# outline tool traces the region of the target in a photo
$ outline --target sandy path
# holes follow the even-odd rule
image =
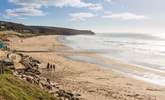
[[[54,71],[41,70],[43,71],[43,75],[57,81],[59,83],[59,87],[63,88],[69,91],[81,93],[83,98],[87,100],[164,100],[165,96],[164,91],[165,93],[165,88],[151,84],[143,82],[143,81],[132,79],[117,73],[107,68],[99,66],[101,65],[87,63],[85,62],[72,60],[65,57],[63,56],[80,55],[97,56],[96,54],[82,51],[83,52],[75,52],[71,50],[66,49],[65,46],[57,41],[57,36],[37,36],[39,37],[34,37],[23,39],[17,38],[19,37],[11,38],[9,39],[11,40],[10,47],[13,49],[21,51],[27,51],[23,53],[30,55],[35,58],[40,60],[42,62],[41,67],[41,68],[45,68],[47,63],[55,64],[56,66],[56,70]],[[117,62],[116,62],[112,60],[105,61],[104,59],[105,63],[113,64],[112,65]],[[123,65],[118,62],[118,66],[119,65]]]

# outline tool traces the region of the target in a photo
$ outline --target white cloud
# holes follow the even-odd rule
[[[44,16],[45,15],[42,11],[42,10],[31,8],[17,8],[15,9],[7,9],[6,11],[6,15],[9,16],[15,16],[13,17],[20,16]]]
[[[6,10],[6,15],[11,16],[41,16],[45,15],[41,9],[43,7],[47,7],[51,6],[58,7],[70,7],[81,8],[85,8],[93,10],[100,10],[102,9],[102,5],[101,4],[86,2],[81,1],[83,0],[9,0],[9,2],[14,3],[14,4],[19,6],[19,8],[10,9]]]
[[[129,20],[140,20],[149,19],[150,17],[144,15],[140,15],[128,12],[123,12],[125,13],[108,13],[101,17],[106,18],[116,19]]]
[[[16,5],[29,6],[37,8],[39,8],[43,6],[51,6],[62,7],[66,6],[75,7],[85,7],[90,8],[94,7],[98,7],[102,6],[100,4],[90,3],[84,2],[80,0],[8,0],[12,3],[15,3]]]
[[[71,20],[76,21],[84,21],[89,18],[91,18],[97,16],[91,13],[82,12],[80,13],[72,13],[70,14]]]

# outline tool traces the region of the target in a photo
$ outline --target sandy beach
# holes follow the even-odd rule
[[[96,59],[96,62],[98,60],[102,62],[113,66],[113,64],[130,68],[132,66],[130,65],[126,65],[121,62],[116,61],[102,57],[99,55],[93,52],[79,51],[74,51],[70,48],[69,48],[64,44],[58,41],[58,36],[50,35],[46,36],[39,36],[27,38],[11,37],[9,38],[10,42],[9,43],[9,47],[12,49],[31,56],[37,59],[42,62],[41,66],[40,66],[42,73],[42,75],[51,79],[52,80],[56,81],[58,83],[59,87],[72,92],[79,93],[80,93],[85,100],[164,100],[165,96],[164,94],[165,90],[165,87],[163,87],[132,78],[128,76],[121,74],[118,73],[110,68],[104,67],[100,64],[94,62],[95,63],[90,63],[86,61],[76,60],[70,58],[68,57],[77,56],[92,57]],[[56,70],[45,70],[47,63],[54,64],[56,65]],[[139,70],[141,69],[136,69]]]

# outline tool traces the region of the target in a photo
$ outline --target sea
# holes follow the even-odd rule
[[[62,40],[66,45],[70,47],[74,50],[84,50],[97,53],[104,57],[108,58],[109,59],[113,59],[118,61],[136,66],[136,68],[124,68],[124,66],[120,66],[118,69],[119,65],[108,65],[101,64],[105,67],[108,67],[117,71],[121,73],[122,74],[128,75],[135,78],[146,81],[151,83],[165,86],[165,38],[163,34],[158,35],[156,34],[133,33],[132,33],[98,33],[95,35],[83,35],[67,36],[63,36]],[[93,58],[77,57],[71,57],[76,59],[81,60],[92,62],[92,61],[95,62],[99,63]],[[136,70],[138,68],[141,70]]]

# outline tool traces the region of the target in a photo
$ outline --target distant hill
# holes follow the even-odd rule
[[[38,35],[77,35],[82,34],[87,35],[91,35],[95,34],[95,33],[89,30],[78,30],[74,29],[62,28],[56,27],[40,26],[30,26],[17,23],[2,21],[0,21],[0,31],[13,31],[26,34],[26,33],[30,33]]]

